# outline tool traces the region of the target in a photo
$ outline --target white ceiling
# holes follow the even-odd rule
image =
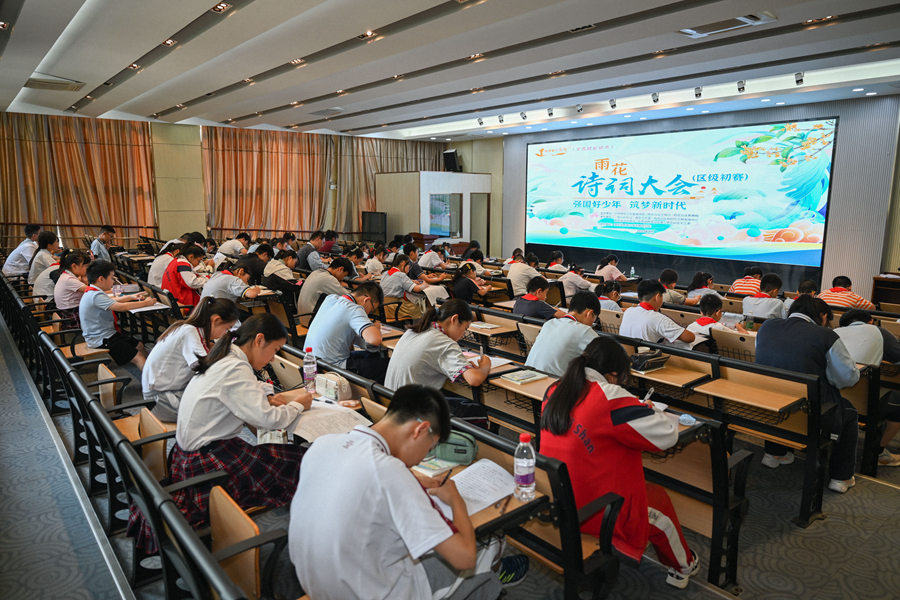
[[[129,119],[150,119],[158,112],[164,122],[220,124],[234,118],[241,127],[295,127],[297,131],[331,132],[419,139],[456,139],[524,132],[526,127],[568,128],[639,112],[652,119],[697,103],[697,112],[757,108],[763,96],[793,104],[900,91],[890,83],[900,82],[900,4],[886,0],[822,0],[802,1],[742,0],[630,1],[562,0],[228,0],[233,6],[221,14],[210,12],[216,0],[18,0],[25,5],[6,33],[8,42],[0,60],[0,110]],[[676,31],[768,10],[776,21],[692,40]],[[22,87],[33,72],[86,83],[79,92],[46,91]],[[337,107],[344,110],[329,121],[310,113]],[[240,82],[281,66],[284,72],[246,84]],[[257,116],[255,113],[303,101],[303,105]],[[597,28],[575,35],[566,30],[597,23]],[[793,83],[794,72],[807,72],[803,86]],[[301,56],[308,59],[301,67],[282,67]],[[742,95],[733,84],[740,79],[748,82]],[[704,86],[703,98],[693,98],[694,86]],[[652,92],[661,93],[658,105],[649,100]],[[837,17],[822,23],[804,24],[828,16]],[[146,53],[162,55],[151,65]],[[572,108],[579,102],[586,108],[580,115]],[[160,45],[169,38],[177,40],[171,48]],[[607,103],[611,97],[619,102],[615,111]],[[554,107],[554,118],[547,117],[546,107]],[[485,58],[463,60],[476,52]],[[517,115],[529,112],[526,123]],[[144,62],[136,71],[126,67]],[[358,40],[368,30],[375,35]]]

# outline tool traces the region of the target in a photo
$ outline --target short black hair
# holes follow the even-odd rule
[[[115,266],[110,262],[102,259],[98,259],[91,262],[88,266],[86,274],[87,279],[90,284],[95,283],[99,278],[106,277],[116,271]]]
[[[833,314],[831,307],[823,300],[809,295],[799,295],[791,305],[789,311],[789,316],[798,313],[803,314],[810,318],[817,325],[821,324],[820,320],[822,315],[826,315],[828,321],[831,321]]]
[[[244,260],[240,260],[227,269],[234,273],[238,270],[243,270],[247,274],[252,274],[253,270],[250,264]],[[223,266],[225,263],[223,260]]]
[[[198,246],[192,244],[188,244],[182,247],[181,256],[193,256],[198,258],[202,258],[206,256],[206,250]]]
[[[871,313],[865,310],[856,308],[852,308],[844,313],[839,320],[839,327],[845,327],[855,322],[869,323],[872,319]]]
[[[675,283],[677,283],[678,277],[678,273],[674,269],[668,268],[662,271],[659,277],[659,281],[665,286]]]
[[[564,261],[564,256],[562,252],[560,251],[552,251],[549,257],[549,261],[547,262],[553,262],[558,260],[560,263]]]
[[[290,232],[285,232],[282,236],[283,239],[287,241],[292,241],[296,239],[296,235],[294,233]]]
[[[598,298],[593,292],[582,290],[573,295],[571,299],[568,303],[568,309],[570,313],[580,313],[589,310],[593,310],[598,317],[601,311],[601,306]]]
[[[642,280],[638,285],[637,290],[638,298],[642,301],[648,301],[658,294],[665,294],[665,288],[661,282],[649,279],[646,280]]]
[[[100,234],[107,233],[111,234],[115,234],[115,230],[112,226],[108,225],[103,225],[100,229]]]
[[[26,238],[31,238],[35,234],[42,230],[42,226],[34,224],[30,224],[25,226],[24,230]]]
[[[469,259],[475,262],[479,261],[479,260],[483,261],[484,259],[484,254],[479,250],[475,250],[469,255]]]
[[[814,294],[818,292],[818,286],[815,281],[807,279],[801,282],[798,287],[798,294]]]
[[[249,243],[251,240],[251,236],[248,234],[250,233],[242,232],[235,236],[235,239],[244,239]]]
[[[416,420],[427,421],[441,442],[448,440],[451,428],[450,411],[446,399],[440,390],[417,384],[401,386],[396,390],[385,413],[384,418],[390,419],[399,424],[403,424]]]
[[[840,287],[849,289],[852,285],[852,281],[848,277],[844,276],[838,276],[833,279],[832,283],[832,287]]]
[[[745,267],[744,274],[745,277],[756,275],[763,275],[762,269],[758,266]]]
[[[524,258],[524,262],[529,265],[539,264],[540,261],[538,257],[533,253],[528,253]]]
[[[215,239],[211,238],[206,238],[205,240],[205,244],[208,245],[212,244],[214,247],[218,247],[218,244]]]
[[[402,242],[404,245],[408,244],[413,243],[414,239],[412,235],[410,234],[406,234],[402,236]]]
[[[324,232],[320,230],[315,230],[310,236],[309,241],[311,241],[317,239],[321,239],[325,237],[325,233]]]
[[[392,250],[396,250],[400,248],[400,244],[396,239],[391,241],[387,244],[387,248]]]
[[[783,282],[780,276],[774,273],[767,273],[760,279],[760,288],[761,292],[768,293],[777,290],[781,290],[783,286]]]
[[[409,257],[401,252],[396,252],[392,264],[393,267],[400,267],[404,262],[409,263],[410,261]]]
[[[709,316],[722,309],[723,305],[722,299],[716,294],[704,294],[700,300],[699,305],[702,315]]]
[[[412,243],[407,243],[409,244],[404,245],[402,249],[403,253],[410,256],[413,252],[418,253],[420,249],[416,245]]]
[[[371,281],[365,281],[357,286],[352,292],[352,295],[357,296],[367,296],[379,304],[379,306],[383,304],[384,300],[383,290],[378,283]]]
[[[335,240],[337,237],[337,233],[333,230],[327,230],[324,235],[325,240],[328,241]]]
[[[549,282],[542,276],[538,276],[531,278],[528,283],[526,288],[527,294],[532,294],[537,291],[545,290],[549,289]]]
[[[353,248],[347,252],[346,256],[348,257],[352,256],[353,257],[360,258],[360,259],[364,258],[364,254],[362,250],[358,248]]]
[[[299,258],[296,252],[291,249],[281,251],[278,255],[278,259],[283,261],[283,260],[292,258],[296,260]]]
[[[257,256],[264,253],[268,255],[271,259],[274,255],[274,249],[270,244],[266,243],[262,243],[257,246],[255,253]]]
[[[333,259],[327,269],[334,269],[343,268],[348,274],[354,271],[354,267],[350,260],[344,257],[338,257]]]

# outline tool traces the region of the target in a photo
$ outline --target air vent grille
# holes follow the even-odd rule
[[[588,24],[590,25],[587,25],[568,30],[571,33],[577,33],[589,30],[594,29],[597,27],[593,24]]]
[[[335,115],[340,113],[345,112],[345,109],[338,107],[334,107],[310,113],[312,115],[327,117]]]
[[[691,38],[696,39],[702,38],[732,30],[774,22],[777,19],[771,13],[765,12],[757,14],[752,14],[704,25],[679,30],[678,32]]]
[[[25,82],[25,87],[36,89],[52,91],[80,91],[86,83],[69,80],[59,79],[46,79],[30,78]]]

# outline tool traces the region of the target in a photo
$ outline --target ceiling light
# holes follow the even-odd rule
[[[519,115],[523,120],[526,120],[527,118],[527,114],[523,111],[524,112],[520,112]]]
[[[404,76],[402,74],[398,74],[391,77],[393,79],[398,79]]]
[[[631,118],[632,115],[624,115],[624,118]]]
[[[136,64],[137,63],[132,63],[128,68],[134,70],[136,70],[140,69],[140,65]]]
[[[565,70],[558,70],[560,71],[556,71],[548,73],[549,76],[553,76],[563,74],[565,73]]]
[[[214,6],[211,10],[214,12],[218,13],[222,13],[228,10],[232,6],[228,4],[223,2]]]
[[[344,93],[344,90],[338,90],[334,93],[339,94],[340,94]]]
[[[368,30],[363,34],[356,36],[360,39],[365,39],[374,36],[375,34],[372,30]]]
[[[777,102],[776,105],[783,105],[786,103],[784,102]]]
[[[293,106],[295,106],[299,105],[299,102],[297,101],[296,101],[289,103]]]
[[[864,88],[855,88],[851,91],[856,92],[864,91]]]
[[[700,112],[704,113],[709,113],[709,111],[707,110],[705,110]]]
[[[575,124],[578,122],[576,121],[570,121],[571,124]]]
[[[526,126],[526,129],[532,129],[532,127],[530,126]]]
[[[0,30],[6,30],[8,29],[10,24],[9,22],[1,21],[0,22]]]
[[[808,24],[824,22],[830,20],[837,18],[837,16],[826,16],[826,17],[815,19],[806,20],[805,23]]]
[[[583,106],[582,104],[578,104],[575,106],[577,114],[578,113],[582,113],[583,111]]]
[[[646,117],[640,117],[639,120],[646,120]]]
[[[502,135],[508,135],[508,134],[507,132],[503,132]]]
[[[448,141],[451,141],[452,138],[447,138],[444,140]]]
[[[177,43],[176,40],[172,39],[168,39],[164,41],[162,45],[166,46],[170,46],[169,47],[174,45]]]
[[[475,88],[471,88],[470,91],[477,93],[478,92],[483,91],[483,87],[473,87]]]
[[[433,140],[436,140],[436,137],[432,137],[429,139]]]
[[[472,60],[478,58],[483,57],[483,54],[479,53],[471,55],[464,57],[468,60]]]
[[[547,131],[547,129],[546,128],[542,128],[542,131]]]
[[[230,118],[225,121],[229,123],[230,123],[234,121],[235,120]]]
[[[85,98],[88,99],[92,99],[92,96],[88,95],[86,95]]]
[[[587,123],[588,126],[592,126],[594,124],[592,123]]]
[[[761,102],[769,102],[772,100],[768,99],[762,99]]]
[[[244,81],[242,82],[249,83],[253,81],[252,78],[246,78],[242,80]]]
[[[302,58],[297,58],[292,60],[291,59],[290,63],[296,65],[304,62],[304,59]]]
[[[686,111],[692,111],[695,109],[693,108],[687,108]]]
[[[152,116],[156,118],[159,118],[160,117],[160,113],[154,113]]]
[[[113,82],[108,82],[110,81],[106,82],[103,85],[108,87],[114,85]]]
[[[671,49],[653,51],[653,54],[660,55],[658,54],[663,54],[676,51],[679,49],[675,48],[669,48]]]
[[[493,133],[493,130],[489,130],[485,133]]]
[[[877,95],[877,92],[869,92],[864,95],[869,96]]]
[[[547,108],[547,113],[549,117],[553,117],[553,108]]]
[[[180,104],[176,104],[176,107],[180,108],[184,108],[185,106],[184,104],[178,103]]]

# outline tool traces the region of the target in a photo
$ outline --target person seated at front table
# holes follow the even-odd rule
[[[39,275],[53,264],[59,264],[56,255],[60,251],[60,246],[58,238],[56,234],[50,231],[42,231],[38,237],[38,250],[32,255],[29,267],[28,278],[28,283],[33,285]]]
[[[645,404],[624,388],[629,383],[631,362],[624,348],[614,338],[603,336],[591,342],[583,352],[572,360],[561,380],[548,389],[541,416],[541,453],[579,468],[569,469],[576,506],[582,507],[607,493],[615,493],[625,499],[613,532],[614,548],[633,561],[639,562],[649,540],[659,560],[668,569],[667,584],[684,589],[690,577],[698,571],[700,562],[685,540],[677,515],[665,488],[645,481],[641,452],[662,452],[678,442],[678,424],[650,403]],[[581,532],[599,538],[604,513],[600,512],[581,524]]]
[[[327,230],[324,234],[324,240],[319,252],[322,254],[327,254],[340,253],[341,249],[339,245],[337,245],[337,233],[333,230]]]
[[[630,308],[623,313],[619,334],[623,336],[655,343],[663,343],[682,348],[690,348],[690,343],[695,340],[695,335],[659,311],[663,303],[662,299],[665,289],[660,281],[648,280],[642,280],[638,286],[637,292],[640,304]]]
[[[86,273],[89,284],[81,298],[79,305],[80,321],[84,339],[89,348],[103,348],[108,350],[111,358],[120,366],[130,363],[135,364],[139,369],[143,368],[147,355],[143,345],[140,341],[120,333],[117,329],[114,312],[124,312],[134,309],[152,306],[156,303],[155,298],[145,298],[143,293],[112,298],[107,294],[113,287],[116,267],[108,261],[99,259],[91,262]]]
[[[576,264],[572,263],[566,273],[558,279],[563,285],[567,301],[577,292],[583,290],[587,290],[594,292],[599,284],[592,283],[583,277],[584,269],[580,267]]]
[[[771,318],[787,318],[787,312],[783,301],[777,298],[783,286],[783,280],[776,273],[766,273],[759,282],[759,290],[752,296],[744,296],[742,303],[742,311],[744,315],[750,315],[754,317]]]
[[[505,260],[501,268],[502,271],[508,271],[512,264],[517,261],[517,256],[524,260],[524,251],[520,248],[515,248],[512,253],[511,257]],[[517,262],[522,262],[521,260]]]
[[[468,246],[461,256],[461,260],[465,261],[471,258],[472,254],[477,251],[480,252],[480,243],[476,240],[471,240]]]
[[[663,285],[665,289],[662,302],[666,303],[692,306],[698,304],[700,299],[699,297],[687,298],[682,294],[674,289],[678,279],[678,273],[672,269],[664,269],[660,275],[659,280]]]
[[[338,295],[328,295],[322,303],[316,316],[312,321],[305,339],[304,345],[311,348],[314,356],[330,364],[384,384],[389,359],[376,351],[382,342],[381,323],[370,321],[368,315],[374,313],[382,305],[384,298],[382,290],[376,282],[364,282],[352,290]],[[376,352],[354,351],[354,345],[375,348]]]
[[[484,255],[480,250],[474,250],[464,262],[463,264],[469,264],[474,267],[478,276],[481,277],[485,275],[492,276],[493,272],[483,267]]]
[[[249,233],[241,232],[233,239],[225,241],[218,247],[218,251],[214,256],[214,267],[218,269],[227,256],[234,256],[247,254],[247,249],[250,245],[251,237]]]
[[[187,319],[173,323],[156,341],[145,363],[142,373],[142,383],[143,399],[157,402],[151,412],[163,422],[174,423],[177,419],[177,413],[183,393],[194,374],[192,368],[202,356],[208,354],[210,348],[220,336],[225,335],[236,323],[239,317],[237,306],[231,300],[206,297],[199,302]]]
[[[542,327],[528,355],[525,365],[558,377],[562,376],[570,362],[584,350],[599,334],[592,327],[601,310],[600,303],[594,292],[580,291],[574,295],[568,306],[569,312],[561,318],[547,321]]]
[[[198,266],[205,257],[205,250],[192,244],[182,250],[178,257],[171,261],[164,272],[161,288],[170,291],[179,304],[192,307],[197,305],[200,299],[200,291],[209,280],[207,277],[196,274],[193,269]]]
[[[385,382],[387,388],[394,390],[416,382],[439,390],[448,381],[455,383],[464,382],[473,387],[479,386],[486,380],[491,368],[491,362],[488,356],[481,356],[477,366],[473,365],[463,353],[458,342],[465,334],[474,319],[472,311],[463,301],[454,298],[428,310],[415,324],[406,331],[397,343],[388,366]]]
[[[510,264],[507,276],[511,283],[514,296],[518,297],[527,293],[527,288],[528,284],[532,279],[541,275],[536,269],[539,264],[539,259],[535,254],[530,253],[523,258],[515,257],[513,262]]]
[[[837,406],[834,420],[824,425],[834,441],[828,465],[830,480],[828,488],[838,493],[844,493],[855,484],[854,474],[856,462],[859,429],[857,411],[850,402],[842,397],[840,389],[852,386],[859,380],[860,372],[841,339],[828,325],[833,317],[832,309],[822,300],[804,294],[794,301],[787,319],[767,319],[757,331],[755,362],[759,364],[817,376],[820,382],[820,398],[823,405],[834,402]],[[766,440],[762,464],[771,469],[794,462],[794,454],[788,447]]]
[[[409,275],[412,280],[421,280],[429,284],[437,284],[451,276],[445,273],[438,274],[428,273],[424,272],[423,266],[419,264],[419,248],[414,244],[408,244],[404,246],[403,251],[409,258]]]
[[[267,312],[250,316],[234,333],[220,336],[207,355],[199,358],[193,369],[196,373],[185,388],[178,410],[175,444],[171,454],[169,472],[172,483],[214,471],[225,471],[227,482],[219,483],[242,509],[265,506],[275,508],[288,504],[295,494],[303,448],[295,444],[250,444],[240,437],[245,425],[255,434],[258,429],[275,430],[288,428],[311,404],[313,396],[304,390],[291,390],[273,394],[272,386],[259,380],[254,372],[265,368],[287,341],[288,333],[277,317]],[[209,486],[199,486],[175,492],[171,498],[195,530],[206,522],[208,512]],[[129,522],[128,536],[136,538],[136,544],[151,553],[157,547],[152,532],[137,510],[133,510]]]
[[[708,294],[701,297],[699,304],[702,316],[689,325],[687,330],[695,335],[701,335],[707,339],[711,338],[711,329],[715,329],[733,332],[747,333],[746,329],[740,324],[733,329],[725,325],[720,322],[723,315],[723,302],[721,298],[716,295]]]
[[[761,268],[757,266],[751,266],[744,269],[744,277],[735,281],[730,287],[728,291],[731,293],[746,294],[750,295],[758,293],[760,289],[763,272]]]
[[[386,255],[384,259],[384,264],[392,265],[394,259],[399,251],[400,246],[400,242],[396,239],[389,241],[386,247]]]
[[[278,253],[278,257],[271,260],[266,264],[263,275],[263,285],[272,290],[280,291],[284,298],[288,298],[295,311],[297,298],[300,292],[302,281],[297,280],[293,274],[293,269],[297,263],[297,254],[290,247]]]
[[[319,252],[324,244],[324,231],[318,230],[312,233],[307,243],[300,248],[297,252],[298,256],[298,263],[297,267],[304,270],[314,271],[318,269],[325,268],[325,264]]]
[[[698,298],[703,295],[708,294],[714,294],[719,295],[716,291],[712,289],[713,281],[713,277],[710,273],[702,272],[696,272],[690,284],[687,286],[687,299]]]
[[[475,270],[470,263],[463,263],[454,274],[452,282],[454,297],[458,298],[467,303],[472,303],[476,295],[482,299],[493,290],[492,286],[479,284],[480,279],[476,275]]]
[[[236,303],[245,298],[255,298],[260,294],[259,286],[249,286],[250,274],[246,264],[240,261],[236,264],[227,269],[223,264],[221,270],[213,275],[204,285],[200,298],[211,297],[228,299]]]
[[[372,251],[372,255],[365,264],[366,271],[374,277],[380,277],[384,270],[384,265],[386,250],[383,246],[377,246]]]
[[[164,274],[168,266],[181,252],[184,248],[185,244],[179,241],[168,245],[167,250],[157,255],[151,262],[147,278],[147,282],[157,287],[161,287]]]
[[[183,234],[177,238],[167,241],[160,249],[158,255],[166,253],[171,251],[171,247],[176,244],[186,244],[190,239],[191,233],[188,232]]]
[[[101,259],[107,261],[111,260],[108,248],[111,246],[115,233],[115,229],[111,226],[107,225],[103,225],[100,230],[99,234],[91,244],[90,249],[95,259]]]
[[[262,243],[257,246],[255,250],[249,251],[247,255],[240,260],[248,265],[250,273],[250,285],[260,285],[263,279],[266,265],[270,262],[273,257],[274,252],[271,245],[267,243]]]
[[[341,284],[348,275],[353,264],[345,257],[338,257],[333,260],[327,268],[321,268],[314,271],[303,281],[297,301],[299,314],[313,313],[321,295],[342,294],[348,289]]]
[[[531,280],[528,285],[526,294],[516,299],[513,309],[513,313],[527,316],[545,319],[560,318],[564,317],[567,313],[554,307],[549,305],[546,301],[549,290],[549,282],[544,277],[539,275]]]
[[[621,285],[616,281],[609,281],[597,285],[594,291],[597,295],[600,301],[602,310],[617,312],[623,312],[618,303],[621,297]]]
[[[486,544],[479,549],[467,508],[452,479],[441,485],[437,479],[417,478],[410,469],[450,434],[450,416],[447,401],[439,390],[419,385],[399,387],[381,421],[370,427],[359,426],[347,433],[323,436],[315,442],[305,456],[290,517],[289,554],[304,591],[317,600],[418,600],[436,598],[451,600],[494,600],[502,593],[501,579],[492,569],[502,544]],[[452,522],[435,507],[429,496],[437,497],[452,508]],[[360,512],[360,499],[365,498],[368,510]],[[507,557],[502,562],[503,566],[519,557]]]
[[[822,291],[817,297],[822,299],[830,306],[834,306],[852,308],[858,308],[866,310],[876,310],[876,306],[868,300],[852,292],[852,282],[847,276],[838,276],[833,279],[832,284],[832,288]]]
[[[860,309],[850,309],[840,317],[839,326],[835,331],[842,340],[855,363],[880,367],[883,361],[895,364],[900,363],[900,342],[892,333],[876,325],[872,317],[867,311]],[[882,396],[882,402],[885,406],[884,417],[886,421],[885,430],[882,436],[878,461],[881,466],[900,466],[900,455],[891,453],[887,448],[900,429],[900,392],[891,390]]]
[[[60,258],[60,268],[56,273],[53,296],[57,315],[60,319],[72,321],[65,323],[60,323],[60,329],[81,329],[79,308],[81,299],[88,286],[88,282],[86,277],[87,269],[91,262],[91,258],[87,251],[76,249],[65,249]]]
[[[10,252],[5,261],[2,268],[3,274],[9,277],[28,274],[31,260],[38,249],[38,239],[42,231],[41,225],[26,225],[24,229],[25,233],[25,239],[14,249]]]
[[[408,275],[410,261],[408,256],[402,253],[395,256],[392,267],[382,277],[380,284],[384,292],[384,303],[401,302],[399,309],[392,306],[389,314],[396,314],[396,320],[417,319],[421,317],[423,308],[427,305],[425,294],[421,293],[428,285],[423,282],[413,281]]]
[[[418,266],[424,268],[437,269],[450,269],[453,265],[447,261],[447,256],[442,246],[436,246],[436,245],[421,255],[418,259]]]
[[[617,256],[613,254],[610,254],[602,259],[596,268],[595,275],[602,276],[604,281],[626,281],[627,279],[622,272],[618,270],[617,265],[619,261]]]
[[[552,251],[549,257],[549,261],[546,268],[550,270],[561,272],[565,272],[568,270],[563,263],[564,259],[564,254],[560,251]]]
[[[818,286],[816,282],[811,280],[805,280],[800,283],[797,292],[798,296],[803,295],[810,295],[814,297],[818,294]],[[796,298],[788,298],[784,300],[785,310],[789,312],[791,306],[795,299]]]

